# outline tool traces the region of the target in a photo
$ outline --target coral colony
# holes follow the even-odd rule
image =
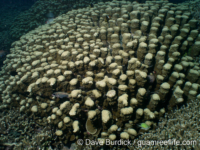
[[[2,68],[0,80],[1,101],[0,110],[7,112],[1,114],[2,118],[0,122],[1,144],[13,146],[15,150],[22,149],[40,149],[44,148],[64,150],[69,148],[78,150],[99,149],[111,150],[140,149],[199,149],[198,145],[175,145],[165,146],[153,145],[141,147],[137,145],[110,145],[106,144],[107,139],[114,142],[129,140],[149,139],[153,140],[175,138],[180,140],[200,140],[199,129],[199,104],[200,65],[192,58],[200,55],[200,35],[198,29],[197,20],[192,18],[188,5],[175,4],[164,1],[147,1],[143,4],[127,1],[114,1],[110,2],[99,2],[90,7],[70,11],[55,18],[53,22],[40,26],[24,35],[19,40],[12,43],[11,53],[7,57]],[[102,145],[85,145],[85,139],[100,141]],[[188,52],[190,46],[192,57],[183,55]],[[12,116],[16,117],[14,121]]]

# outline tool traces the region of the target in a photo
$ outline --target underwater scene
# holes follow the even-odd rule
[[[0,150],[200,150],[200,0],[114,0],[110,1],[106,0],[0,0],[0,132]]]

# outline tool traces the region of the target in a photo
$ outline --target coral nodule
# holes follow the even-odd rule
[[[126,140],[134,140],[141,134],[145,135],[150,130],[154,130],[158,128],[158,122],[160,118],[164,116],[165,112],[173,113],[175,108],[196,100],[199,91],[200,77],[200,73],[199,64],[194,61],[193,57],[184,55],[190,47],[194,57],[200,54],[199,44],[200,40],[200,35],[197,29],[197,20],[193,19],[188,7],[163,1],[147,1],[143,5],[136,2],[122,1],[114,1],[110,2],[100,2],[91,7],[84,8],[70,11],[63,15],[56,17],[51,23],[40,26],[24,35],[17,41],[12,43],[11,54],[8,54],[1,71],[0,84],[1,99],[0,110],[12,109],[16,109],[22,114],[26,114],[28,119],[42,127],[49,126],[48,133],[46,129],[43,138],[50,141],[41,143],[42,147],[54,143],[58,150],[61,143],[65,145],[75,142],[79,139],[87,139],[101,141],[102,145],[80,145],[72,146],[78,149],[98,149],[102,148],[107,149],[127,148],[126,145],[107,145],[105,141]]]

